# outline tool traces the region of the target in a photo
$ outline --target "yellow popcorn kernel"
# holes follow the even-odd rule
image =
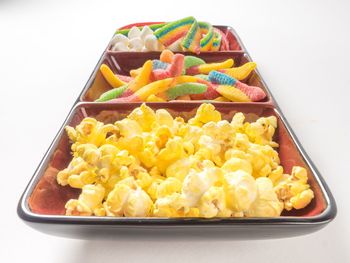
[[[194,207],[188,208],[188,211],[185,213],[184,214],[185,217],[198,217],[200,216],[199,209]]]
[[[69,177],[67,181],[70,186],[74,188],[82,188],[86,185],[91,184],[95,182],[96,174],[89,171],[84,171],[79,174],[80,175],[73,174]]]
[[[162,126],[166,126],[170,128],[173,128],[174,126],[174,120],[170,113],[167,110],[163,109],[157,109],[155,115],[156,113],[156,120],[157,125]]]
[[[200,126],[200,127],[206,123],[210,122],[211,121],[217,122],[221,120],[221,116],[220,112],[216,111],[214,105],[205,103],[203,103],[197,110],[195,117],[189,120],[188,123],[192,125]]]
[[[225,175],[226,182],[225,189],[227,201],[228,208],[229,208],[235,212],[239,212],[248,210],[253,202],[255,201],[257,194],[257,186],[255,181],[253,177],[247,172],[242,170],[238,170],[238,171],[227,173]]]
[[[220,182],[222,174],[221,170],[217,168],[207,168],[202,171],[198,172],[193,169],[192,168],[185,178],[183,182],[182,188],[182,192],[188,203],[190,207],[196,206],[199,200],[205,191],[207,191],[210,187],[215,185],[216,183]]]
[[[271,116],[269,117],[265,117],[259,118],[256,122],[249,124],[247,124],[245,131],[246,133],[249,137],[252,142],[263,145],[269,145],[273,147],[278,147],[278,144],[272,141],[273,136],[275,132],[275,128],[277,127],[277,120],[275,116]]]
[[[137,179],[136,180],[137,185],[141,187],[144,191],[145,190],[150,186],[153,181],[153,179],[150,175],[149,173],[145,172],[139,172],[136,176]]]
[[[189,157],[191,158],[186,158],[180,159],[176,161],[167,167],[166,172],[167,173],[165,173],[167,177],[172,177],[176,178],[182,182],[191,169],[197,161],[197,159],[193,158]]]
[[[314,194],[312,190],[311,189],[307,189],[298,194],[290,199],[291,205],[292,203],[293,208],[297,209],[301,209],[306,207],[311,201],[314,197]]]
[[[308,178],[307,176],[307,172],[305,168],[298,166],[294,166],[292,169],[292,173],[291,173],[293,180],[294,178],[300,180],[301,183],[307,183]]]
[[[107,133],[117,131],[113,124],[108,124],[104,125],[104,124],[92,118],[86,118],[82,120],[80,124],[76,126],[75,130],[73,132],[74,128],[67,126],[66,129],[68,135],[73,142],[72,149],[74,150],[77,145],[81,144],[90,143],[99,146],[104,143]]]
[[[99,216],[103,217],[101,216],[106,216],[106,212],[102,204],[100,204],[100,205],[96,207],[93,211],[93,213],[95,216]]]
[[[256,182],[258,190],[258,194],[256,199],[249,209],[249,210],[245,212],[245,215],[249,217],[279,217],[283,209],[283,204],[279,201],[275,192],[274,193],[273,185],[271,180],[265,177],[256,178]]]
[[[97,147],[93,144],[80,144],[82,145],[78,145],[74,154],[81,157],[88,163],[92,165],[96,165],[97,162],[100,157],[100,152]]]
[[[283,174],[283,167],[281,166],[277,166],[277,168],[276,168],[272,171],[271,172],[268,176],[268,178],[272,181],[274,185],[280,180]]]
[[[115,157],[114,162],[118,164],[118,165],[122,165],[127,166],[133,164],[131,163],[135,163],[135,157],[130,155],[129,154],[127,150],[121,150]]]
[[[247,154],[243,151],[232,148],[230,149],[228,149],[225,153],[225,159],[226,161],[232,158],[237,158],[247,160],[249,160],[249,158]]]
[[[150,168],[154,166],[156,164],[157,160],[157,159],[154,153],[149,149],[145,149],[145,150],[139,153],[139,155],[138,155],[140,160],[145,167]]]
[[[307,172],[305,168],[297,166],[293,167],[291,175],[285,175],[279,180],[275,183],[275,187],[274,189],[279,199],[284,205],[284,209],[288,210],[288,211],[294,208],[299,209],[306,207],[311,201],[314,197],[314,194],[307,182]]]
[[[173,137],[172,136],[172,133],[168,126],[160,126],[157,130],[155,136],[156,134],[157,139],[156,140],[156,144],[158,148],[163,148],[167,142],[169,138]]]
[[[67,126],[66,125],[65,130],[70,140],[74,142],[78,140],[77,139],[78,135],[76,131],[73,127],[69,126]]]
[[[195,216],[196,212],[195,210],[189,210],[191,209],[187,206],[186,201],[181,194],[177,193],[172,193],[174,194],[161,198],[157,199],[154,205],[153,214],[153,216],[158,217],[183,217],[187,215],[185,214],[190,214],[191,216]]]
[[[116,184],[113,190],[109,193],[105,202],[103,203],[107,216],[123,216],[124,214],[124,207],[132,191],[132,190],[128,185],[124,184],[118,184],[120,183]]]
[[[222,164],[222,161],[220,157],[221,147],[221,146],[220,142],[215,140],[211,137],[207,135],[202,135],[199,140],[198,145],[199,143],[199,148],[195,155],[197,157],[202,160],[206,159],[211,160],[219,166],[223,165]]]
[[[202,131],[204,135],[207,135],[211,137],[215,140],[219,140],[220,141],[224,144],[230,143],[235,134],[235,130],[229,122],[225,120],[220,120],[222,121],[215,122],[211,121],[202,126]]]
[[[190,142],[184,142],[183,145],[185,151],[187,155],[191,155],[194,154],[195,149],[193,144]]]
[[[120,177],[120,179],[124,179],[129,177],[130,176],[130,172],[127,166],[122,166],[120,169],[119,173]]]
[[[63,170],[58,172],[56,179],[58,183],[59,184],[63,186],[66,186],[68,183],[68,179],[70,175],[68,168],[66,168]]]
[[[251,144],[247,152],[249,156],[253,169],[253,175],[255,178],[260,177],[265,177],[269,175],[273,169],[278,167],[279,163],[278,153],[270,146],[269,145],[265,145]]]
[[[115,155],[120,151],[115,145],[109,144],[104,144],[99,147],[99,150],[101,154],[101,156],[111,155]]]
[[[142,129],[138,122],[134,120],[127,118],[126,118],[119,121],[115,122],[115,126],[118,128],[120,135],[120,136],[128,138],[131,137],[133,137],[142,133]]]
[[[68,201],[65,206],[66,211],[66,215],[79,216],[91,216],[93,212],[91,210],[87,205],[75,199],[72,199]]]
[[[66,214],[69,215],[91,215],[94,210],[100,206],[102,201],[103,201],[104,195],[104,188],[100,185],[86,185],[82,188],[82,192],[79,197],[78,200],[72,199],[67,202],[66,207]]]
[[[82,192],[79,197],[79,200],[83,202],[88,205],[91,209],[94,209],[100,205],[104,197],[104,195],[105,189],[100,185],[86,185],[82,188]]]
[[[182,141],[180,137],[175,137],[170,139],[169,139],[165,146],[159,153],[157,157],[157,160],[156,165],[161,173],[165,173],[167,167],[176,160],[181,158],[185,156],[185,152],[183,146]]]
[[[223,166],[221,168],[227,172],[234,172],[238,170],[242,170],[250,174],[252,174],[252,168],[251,164],[247,160],[233,157],[225,162]]]
[[[141,189],[142,188],[137,188],[137,189],[133,191],[129,194],[128,199],[125,204],[124,213],[125,216],[130,217],[145,217],[150,215],[153,203],[151,199],[146,192]]]
[[[161,182],[157,188],[157,195],[156,193],[157,198],[161,198],[174,193],[180,193],[181,191],[182,186],[182,182],[174,177],[170,177]]]
[[[238,150],[245,151],[247,151],[250,146],[250,144],[248,136],[245,134],[240,133],[236,133],[236,135],[234,139],[234,143],[233,147]]]
[[[77,188],[82,188],[85,184],[89,184],[95,182],[96,176],[95,170],[94,166],[91,166],[80,157],[74,157],[70,163],[67,168],[58,173],[57,177],[57,181],[59,184],[64,186],[68,184],[72,187]]]
[[[118,182],[117,184],[121,185],[125,185],[129,187],[130,189],[135,190],[137,188],[137,184],[135,178],[132,176],[128,176],[130,177],[127,177],[119,181]]]
[[[243,133],[241,132],[243,132],[243,128],[245,117],[243,113],[239,112],[237,112],[233,117],[230,124],[231,124],[231,125],[234,129],[237,132]]]
[[[156,179],[158,178],[162,178],[160,179],[164,178],[162,175],[162,174],[156,166],[155,166],[151,168],[149,172],[149,173],[152,177],[152,178]]]
[[[142,130],[147,132],[151,130],[152,126],[156,121],[156,115],[154,111],[144,103],[139,107],[134,109],[128,116],[129,119],[132,120],[136,121],[140,126],[142,129]]]
[[[152,182],[147,190],[148,195],[152,198],[151,199],[155,201],[157,198],[157,193],[159,185],[163,182],[164,179],[158,178],[154,178]]]
[[[225,193],[222,187],[211,187],[200,197],[198,208],[199,206],[199,214],[204,217],[209,218],[215,217],[219,215],[224,215],[229,216],[226,214],[231,214],[231,213],[227,208],[226,206]]]

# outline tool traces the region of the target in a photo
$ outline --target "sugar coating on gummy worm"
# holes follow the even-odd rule
[[[169,100],[172,100],[180,96],[194,94],[199,94],[203,93],[207,90],[207,86],[205,84],[197,83],[182,83],[184,84],[179,84],[168,90],[167,90],[166,94]]]
[[[237,82],[236,79],[232,78],[232,77],[220,72],[214,70],[210,72],[208,76],[209,81],[222,85],[229,85],[233,86]]]
[[[95,101],[98,102],[103,102],[111,100],[117,98],[127,89],[128,85],[129,84],[127,84],[117,88],[115,88],[104,93]]]

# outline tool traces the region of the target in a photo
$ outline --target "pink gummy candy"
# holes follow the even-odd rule
[[[159,69],[153,70],[153,79],[155,80],[159,80],[172,77],[176,77],[182,75],[182,73],[184,66],[184,55],[180,54],[175,54],[173,57],[171,64],[169,65],[167,69],[163,70],[164,69]]]
[[[124,103],[137,102],[141,102],[140,98],[137,96],[133,94],[130,95],[125,97],[121,97],[108,101],[108,103],[118,103],[122,102]]]
[[[216,98],[220,96],[220,94],[216,91],[216,87],[217,85],[211,83],[205,80],[199,79],[198,82],[207,85],[207,91],[201,94],[194,94],[190,95],[191,99],[198,100],[211,100]]]
[[[265,98],[266,96],[265,92],[259,87],[254,86],[250,86],[242,82],[238,81],[235,83],[235,87],[237,88],[247,95],[251,100],[252,101],[259,101]]]
[[[117,74],[117,77],[121,80],[128,83],[129,82],[133,80],[133,78],[129,76],[121,75]]]

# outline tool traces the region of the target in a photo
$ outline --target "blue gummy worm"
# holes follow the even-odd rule
[[[167,68],[169,64],[161,61],[159,60],[153,60],[152,62],[152,66],[153,70],[158,69],[167,69]]]
[[[209,73],[208,78],[210,82],[215,83],[222,85],[227,85],[234,86],[237,81],[236,79],[226,74],[216,71],[215,72],[214,70]]]

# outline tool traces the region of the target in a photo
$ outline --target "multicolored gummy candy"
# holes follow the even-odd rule
[[[186,35],[187,31],[191,28],[193,23],[196,21],[194,17],[190,16],[173,22],[171,22],[158,29],[154,32],[154,34],[157,38],[163,45],[167,46],[171,44],[180,38]]]
[[[200,49],[201,49],[200,45],[200,41],[202,36],[200,28],[197,21],[195,20],[183,40],[181,44],[184,49],[192,52],[198,54],[200,53]]]
[[[249,62],[239,67],[233,67],[234,63],[233,59],[228,59],[222,62],[206,63],[203,59],[193,56],[186,56],[182,54],[174,54],[170,51],[166,50],[161,53],[160,59],[151,60],[147,60],[142,67],[135,70],[129,71],[132,77],[114,74],[110,68],[104,64],[99,68],[101,72],[113,89],[106,92],[101,95],[97,102],[144,102],[142,101],[152,102],[169,101],[177,99],[184,100],[198,100],[231,101],[238,102],[261,101],[267,96],[261,88],[247,85],[239,80],[246,79],[256,67],[255,62]]]

